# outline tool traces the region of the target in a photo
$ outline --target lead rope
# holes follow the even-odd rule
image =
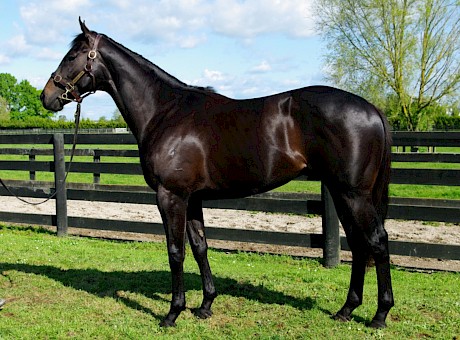
[[[69,174],[71,166],[72,165],[75,151],[77,142],[77,138],[80,121],[81,106],[78,101],[75,116],[75,129],[73,137],[73,143],[71,151],[71,155],[69,165],[67,169],[66,174],[64,179],[64,183],[65,183]],[[0,183],[6,190],[12,196],[24,203],[34,206],[38,206],[47,202],[55,197],[58,191],[56,191],[48,197],[42,201],[38,202],[31,202],[20,197],[16,194],[12,192],[10,188],[9,188],[0,177]]]

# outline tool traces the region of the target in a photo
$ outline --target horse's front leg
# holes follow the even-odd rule
[[[208,318],[212,315],[211,306],[214,300],[217,295],[213,281],[210,267],[207,256],[207,250],[208,248],[205,234],[202,207],[202,203],[200,199],[195,199],[192,197],[189,201],[187,216],[187,232],[190,244],[196,261],[199,267],[202,280],[203,292],[203,301],[200,308],[196,309],[195,314],[198,317],[204,319]]]
[[[160,186],[157,193],[157,202],[162,218],[165,230],[167,241],[168,255],[172,278],[172,297],[170,311],[160,325],[163,326],[175,326],[175,321],[179,315],[185,308],[184,274],[183,269],[183,264],[185,257],[185,234],[186,220],[187,200]]]

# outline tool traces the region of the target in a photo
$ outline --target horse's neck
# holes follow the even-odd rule
[[[145,130],[156,114],[161,111],[160,104],[158,98],[161,88],[168,85],[161,82],[153,67],[146,72],[145,67],[133,60],[129,52],[119,48],[118,53],[110,52],[103,56],[107,69],[110,74],[110,78],[107,92],[111,95],[133,134],[139,143],[142,141]]]

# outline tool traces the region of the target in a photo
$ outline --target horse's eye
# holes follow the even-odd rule
[[[67,61],[74,61],[72,60],[76,59],[77,56],[75,55],[71,55],[66,57]]]

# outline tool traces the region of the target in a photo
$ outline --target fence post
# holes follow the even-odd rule
[[[36,159],[34,152],[34,149],[31,149],[29,155],[29,160],[30,162],[34,162]],[[29,170],[29,178],[31,181],[35,181],[36,179],[36,172],[31,170],[30,172]]]
[[[99,150],[95,150],[94,152],[93,161],[95,163],[100,163],[101,159],[101,157],[98,151]],[[96,184],[100,184],[100,180],[101,174],[99,173],[93,173],[93,183]]]
[[[336,210],[332,198],[328,189],[322,181],[321,186],[322,201],[324,209],[322,216],[322,226],[324,239],[323,258],[325,267],[330,268],[337,266],[340,261],[340,245],[339,222]]]
[[[63,236],[67,235],[68,228],[67,209],[67,196],[65,179],[66,173],[65,163],[64,140],[64,134],[53,134],[54,158],[55,184],[56,195],[55,198],[56,212],[56,216],[57,236]]]

